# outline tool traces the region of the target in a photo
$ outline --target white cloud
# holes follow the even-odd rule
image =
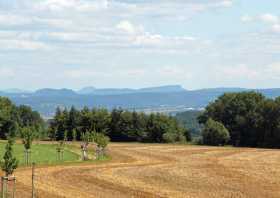
[[[19,15],[11,14],[0,14],[0,24],[4,26],[8,26],[23,25],[30,24],[32,23],[32,19],[29,17]]]
[[[66,77],[73,78],[78,78],[76,79],[88,77],[93,77],[97,76],[97,73],[95,71],[89,70],[79,69],[75,69],[77,70],[68,70],[64,72],[64,74]]]
[[[21,28],[25,29],[20,33],[16,31],[10,36],[6,42],[2,41],[7,48],[12,49],[45,49],[52,46],[59,46],[63,48],[65,44],[78,45],[82,48],[85,44],[87,48],[96,49],[116,47],[117,48],[128,48],[135,49],[140,46],[144,49],[152,46],[159,48],[163,46],[167,48],[161,50],[174,50],[181,48],[185,45],[185,48],[191,48],[186,43],[190,42],[194,38],[186,36],[171,36],[167,37],[157,33],[151,33],[145,30],[143,25],[133,23],[130,19],[131,16],[141,16],[145,15],[145,19],[155,15],[154,20],[158,17],[165,19],[170,17],[175,19],[179,16],[185,16],[176,12],[178,7],[185,7],[184,12],[189,9],[194,9],[195,5],[206,6],[210,6],[207,4],[192,2],[183,3],[179,1],[174,2],[169,2],[163,1],[159,4],[152,3],[148,2],[144,3],[121,1],[93,0],[43,0],[41,1],[24,1],[27,9],[32,9],[25,12],[26,16],[16,15],[12,17],[14,24],[29,25]],[[96,9],[95,11],[84,14],[83,12],[91,9]],[[225,1],[215,1],[211,6]],[[56,15],[47,11],[58,11]],[[113,21],[119,20],[117,24]],[[36,30],[29,30],[30,28],[34,28]],[[156,5],[160,5],[160,10]]]
[[[162,43],[164,39],[161,35],[154,35],[147,33],[145,33],[145,34],[137,36],[133,42],[133,44],[138,45],[158,45]]]
[[[99,0],[94,2],[92,1],[87,1],[80,5],[77,9],[80,11],[95,11],[107,9],[109,7],[109,3],[108,0]]]
[[[267,23],[271,24],[275,24],[279,22],[279,20],[278,16],[268,13],[264,14],[263,14],[259,16],[259,19],[264,22]]]
[[[73,20],[69,19],[50,18],[36,18],[35,22],[39,23],[40,24],[45,24],[49,26],[49,28],[53,28],[54,26],[54,28],[67,29],[72,29],[70,28],[75,27],[75,22],[74,24]]]
[[[258,82],[275,79],[279,80],[280,78],[280,62],[276,62],[268,65],[263,65],[262,67],[250,66],[246,64],[233,65],[231,66],[215,67],[217,72],[217,78],[225,78],[229,80],[240,81],[240,80],[244,80]]]
[[[9,30],[11,31],[0,31],[0,50],[47,50],[52,49],[50,45],[44,42],[40,41],[40,39],[44,34],[41,32],[21,31],[13,31]]]
[[[254,68],[248,66],[244,64],[240,64],[240,65],[231,66],[227,66],[219,67],[217,68],[220,68],[222,76],[225,76],[230,79],[240,79],[245,78],[254,79],[259,77],[260,75],[259,71],[258,71]]]
[[[241,17],[241,21],[244,22],[250,22],[254,21],[254,17],[252,17],[248,15],[245,15]]]
[[[218,6],[225,7],[232,7],[233,5],[233,1],[231,0],[224,0],[222,1],[217,3]]]
[[[80,1],[74,0],[44,0],[46,1],[37,2],[39,3],[34,3],[34,7],[41,10],[61,11],[64,9],[75,8],[79,6],[80,5]]]
[[[3,78],[10,78],[16,76],[16,73],[13,69],[5,67],[0,67],[0,77]]]
[[[253,35],[247,35],[242,27],[233,25],[226,25],[224,19],[218,22],[225,26],[232,35],[216,36],[223,34],[223,31],[211,30],[207,34],[203,30],[208,27],[214,18],[220,16],[231,17],[225,12],[215,12],[231,7],[235,12],[239,7],[233,7],[234,1],[224,0],[108,0],[8,0],[5,4],[12,4],[6,8],[0,6],[0,24],[3,28],[0,32],[0,50],[12,50],[7,53],[0,54],[1,60],[5,63],[22,64],[46,66],[43,73],[52,67],[59,70],[69,79],[79,79],[80,81],[68,81],[78,83],[86,78],[90,83],[92,79],[101,79],[103,84],[102,77],[112,77],[112,81],[123,75],[124,81],[132,76],[147,76],[155,82],[159,79],[163,81],[170,79],[175,79],[180,83],[194,75],[206,79],[208,75],[213,76],[211,65],[218,65],[221,77],[234,79],[260,79],[265,72],[267,78],[273,75],[272,69],[256,68],[278,59],[280,48],[279,35],[270,32],[280,32],[280,23],[277,15],[271,13],[255,16],[245,15],[240,19],[244,22],[260,23],[270,31],[263,31]],[[14,53],[13,50],[32,50],[32,53]],[[205,12],[208,14],[198,16],[201,12]],[[192,65],[187,70],[184,65]],[[180,66],[173,66],[174,62]],[[93,65],[97,68],[88,68]],[[278,73],[274,67],[274,73]],[[110,74],[112,70],[117,72]],[[230,30],[237,27],[233,32]],[[78,68],[73,70],[74,65]],[[172,65],[165,67],[161,65]],[[227,67],[223,65],[231,65]]]
[[[172,37],[164,36],[160,34],[154,34],[147,31],[146,31],[142,25],[135,25],[130,22],[126,20],[122,20],[124,21],[120,21],[117,25],[116,28],[124,32],[129,34],[130,35],[125,35],[125,39],[121,39],[122,44],[125,40],[128,44],[145,47],[143,46],[150,47],[161,47],[165,46],[165,50],[176,47],[175,48],[179,47],[196,40],[194,37],[186,36]]]
[[[101,10],[106,9],[108,8],[109,2],[106,0],[44,0],[39,2],[33,1],[33,6],[32,4],[33,9],[43,11],[50,11],[55,12],[68,11],[70,10],[82,12],[97,11]]]
[[[75,79],[81,79],[96,78],[100,78],[105,77],[103,78],[113,77],[112,73],[105,71],[107,70],[102,70],[102,68],[88,68],[84,69],[76,69],[68,70],[64,71],[62,78],[63,77]],[[149,73],[147,70],[143,69],[139,69],[127,68],[123,69],[119,68],[118,70],[113,73],[118,75],[116,76],[129,77],[133,78],[136,76],[143,76]]]
[[[280,18],[276,15],[269,13],[265,13],[267,14],[256,15],[258,16],[253,16],[245,15],[241,17],[241,21],[244,22],[261,22],[266,24],[270,26],[270,30],[275,33],[280,33]]]
[[[181,66],[177,65],[172,65],[174,66],[164,66],[157,69],[155,73],[156,73],[161,76],[165,78],[177,79],[181,79],[185,80],[190,79],[194,76],[193,75],[191,72],[190,67],[182,65]]]
[[[259,22],[257,21],[263,22],[269,24],[277,24],[279,21],[279,17],[270,13],[265,13],[267,14],[262,14],[255,16],[245,15],[241,17],[241,21],[246,22]]]
[[[276,33],[280,33],[280,24],[274,24],[272,27],[272,31]]]
[[[124,21],[120,21],[117,25],[116,28],[127,33],[131,34],[142,33],[144,30],[145,29],[141,26],[137,26],[126,20],[122,20]]]
[[[271,64],[266,67],[264,73],[261,75],[265,75],[269,78],[278,79],[280,79],[280,62],[276,62],[276,63]]]
[[[189,79],[193,77],[189,67],[182,65],[175,65],[171,66],[153,66],[147,67],[144,66],[135,68],[125,67],[117,67],[118,69],[114,71],[114,76],[111,72],[107,72],[107,70],[103,68],[90,68],[78,69],[80,68],[75,69],[65,70],[61,76],[61,77],[65,78],[74,79],[84,79],[82,80],[93,78],[110,78],[114,77],[115,74],[116,75],[125,79],[128,78],[140,78],[144,77],[149,78],[153,78],[155,74],[163,79],[184,80],[185,80]]]
[[[88,42],[96,40],[94,37],[94,33],[91,34],[91,33],[72,32],[49,32],[47,35],[50,40],[56,40],[68,42]]]
[[[185,36],[177,37],[171,37],[165,36],[158,34],[152,34],[148,32],[144,33],[144,34],[136,36],[134,40],[133,39],[133,44],[137,45],[146,46],[153,46],[164,47],[165,50],[172,48],[177,49],[175,48],[179,48],[181,49],[197,41],[197,43],[201,43],[197,45],[199,45],[202,43],[201,42],[196,40],[196,38],[192,37]]]
[[[26,40],[18,40],[14,39],[16,40],[0,40],[0,49],[3,50],[40,50],[47,50],[51,48],[47,45],[43,43],[34,41]]]

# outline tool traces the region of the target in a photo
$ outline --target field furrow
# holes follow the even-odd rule
[[[178,198],[195,197],[220,197],[260,198],[267,197],[276,198],[280,197],[280,150],[215,147],[208,147],[173,145],[127,144],[111,144],[108,149],[113,160],[102,163],[90,164],[80,164],[61,166],[38,167],[36,170],[36,188],[38,197],[65,197],[69,198],[86,197],[103,197],[107,198],[124,197],[174,197]],[[16,174],[18,181],[18,188],[17,193],[21,193],[21,197],[31,197],[25,192],[30,192],[31,177],[31,173],[30,169],[19,169]]]

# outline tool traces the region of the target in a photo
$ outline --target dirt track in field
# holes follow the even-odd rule
[[[36,182],[35,182],[37,197],[62,198],[62,197],[77,198],[94,198],[92,197],[111,198],[142,197],[146,198],[155,197],[166,197],[185,198],[189,197],[200,198],[222,197],[235,198],[241,198],[245,197],[256,198],[280,198],[280,150],[236,148],[202,147],[198,146],[170,145],[128,144],[111,144],[109,148],[109,152],[113,159],[107,162],[95,164],[80,164],[68,166],[42,167],[36,169]],[[18,180],[17,187],[17,197],[21,198],[30,197],[31,175],[30,169],[19,169],[16,174]]]

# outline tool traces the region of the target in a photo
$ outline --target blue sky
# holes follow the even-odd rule
[[[63,87],[77,89],[85,86],[106,87],[127,87],[134,88],[172,84],[179,84],[188,89],[196,89],[210,87],[240,87],[257,88],[280,87],[280,1],[274,0],[164,0],[0,0],[0,89],[17,88],[31,90],[46,87],[59,88]]]

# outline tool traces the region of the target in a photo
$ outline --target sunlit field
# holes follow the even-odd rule
[[[276,198],[280,197],[280,150],[221,147],[210,147],[186,145],[125,143],[111,143],[107,151],[113,159],[101,162],[75,163],[71,165],[43,166],[36,169],[37,180],[36,181],[36,192],[42,197],[67,197],[71,198],[82,197],[110,197],[174,197],[178,198],[195,197],[247,197],[262,198],[267,197]],[[21,168],[16,171],[16,175],[18,180],[17,193],[20,193],[21,197],[30,197],[28,193],[30,189],[31,178],[29,168]],[[75,155],[69,154],[69,158],[75,159]],[[48,148],[52,149],[52,145]]]

